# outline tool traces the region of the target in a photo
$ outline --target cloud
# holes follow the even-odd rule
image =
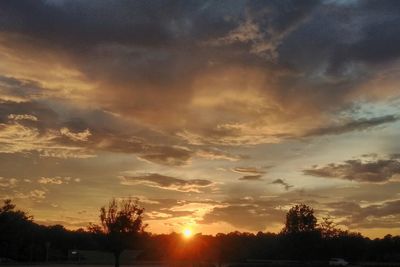
[[[236,167],[232,169],[232,171],[237,173],[244,174],[261,175],[267,173],[263,170],[255,167]]]
[[[58,176],[54,177],[42,177],[37,180],[38,183],[43,184],[53,184],[58,185],[65,184],[69,184],[70,181],[76,182],[76,183],[80,182],[80,178],[76,178],[72,179],[71,177],[63,177]]]
[[[259,181],[263,180],[262,177],[262,175],[245,175],[241,177],[240,176],[239,180],[248,181]]]
[[[38,179],[38,183],[45,184],[55,184],[59,185],[64,183],[64,182],[60,177],[50,178],[44,177],[40,177],[42,178]]]
[[[335,125],[341,112],[351,111],[354,106],[362,101],[375,103],[385,99],[398,96],[397,90],[385,90],[385,94],[365,85],[378,77],[390,87],[398,82],[395,78],[388,79],[384,74],[399,56],[394,47],[382,50],[382,43],[375,33],[380,32],[387,39],[394,38],[383,45],[397,43],[397,27],[396,4],[385,3],[378,7],[371,3],[356,2],[356,8],[331,2],[306,1],[299,4],[295,1],[273,2],[237,2],[228,9],[222,3],[212,2],[205,6],[195,2],[176,2],[172,5],[155,2],[148,5],[141,3],[109,3],[102,1],[94,3],[79,2],[54,5],[44,1],[33,3],[1,3],[1,10],[9,16],[2,16],[2,59],[6,63],[2,70],[4,87],[19,88],[20,93],[16,96],[24,99],[71,100],[82,106],[95,106],[129,120],[144,128],[150,128],[174,137],[181,137],[171,145],[182,145],[181,140],[194,144],[238,145],[281,142],[291,138],[342,133],[377,126],[379,119],[394,122],[395,118],[357,119],[351,117],[346,125]],[[149,154],[141,158],[170,165],[184,165],[188,160],[170,161],[158,154]],[[114,14],[105,22],[98,23],[105,9]],[[60,67],[49,76],[39,73],[38,69],[55,69],[55,65]],[[94,16],[84,18],[78,10],[90,10]],[[31,92],[23,96],[24,87],[31,88]],[[305,36],[316,36],[311,44]],[[362,13],[374,14],[366,19]],[[15,90],[7,89],[8,95]],[[321,30],[322,25],[330,30]],[[138,14],[132,16],[132,9]],[[56,25],[56,31],[49,25]],[[382,56],[373,55],[373,51]]]
[[[239,178],[239,180],[248,181],[260,181],[264,180],[262,178],[265,173],[267,173],[263,170],[255,167],[236,167],[232,169],[232,171],[240,174],[244,174],[243,176]]]
[[[0,177],[0,187],[6,188],[10,188],[15,187],[18,181],[16,178],[10,178]]]
[[[49,157],[58,157],[60,158],[75,157],[83,158],[92,156],[92,153],[85,147],[61,141],[63,133],[75,138],[84,138],[86,134],[81,135],[74,133],[66,132],[64,128],[61,132],[58,128],[64,124],[62,117],[51,108],[43,103],[26,101],[22,102],[5,101],[0,103],[0,141],[2,144],[0,151],[4,153],[34,152],[39,152],[42,156]]]
[[[223,221],[231,224],[236,227],[248,229],[255,231],[260,231],[265,230],[267,226],[268,216],[264,213],[258,213],[259,210],[257,206],[249,205],[236,205],[234,206],[229,206],[225,207],[215,208],[209,213],[205,215],[203,219],[200,223],[209,224]],[[248,223],[252,221],[254,223]]]
[[[84,110],[67,112],[76,117],[64,117],[65,112],[50,107],[41,103],[33,102],[24,102],[20,103],[9,101],[0,104],[0,139],[3,143],[2,152],[11,153],[37,151],[45,157],[57,157],[61,158],[74,157],[84,158],[94,156],[97,151],[105,151],[136,154],[139,158],[153,163],[170,166],[180,166],[188,164],[195,152],[185,147],[173,145],[163,145],[157,144],[167,139],[166,135],[160,134],[150,130],[141,129],[140,134],[134,125],[127,125],[128,122],[113,115],[108,114],[100,110]],[[157,143],[147,140],[151,137]],[[68,110],[72,107],[61,107]]]
[[[247,13],[245,19],[239,23],[237,27],[233,29],[224,36],[206,42],[206,44],[218,46],[222,46],[231,45],[237,43],[242,43],[249,46],[249,52],[270,59],[275,59],[279,56],[277,50],[280,44],[289,33],[294,30],[311,15],[313,9],[318,5],[318,1],[312,0],[303,2],[290,9],[285,9],[282,5],[272,2],[260,4],[260,3],[249,4],[247,8]],[[294,3],[287,0],[288,6]]]
[[[53,110],[47,106],[41,103],[28,101],[22,102],[4,101],[0,101],[0,123],[10,123],[8,124],[17,123],[26,126],[32,127],[36,127],[42,133],[48,127],[57,123],[58,117],[57,113]]]
[[[276,203],[256,200],[248,200],[240,199],[242,200],[237,200],[222,202],[220,207],[215,207],[209,212],[205,214],[203,218],[199,223],[204,224],[210,224],[220,222],[225,222],[239,228],[254,231],[264,231],[269,228],[274,228],[278,225],[281,225],[284,220],[285,211],[279,208]]]
[[[34,115],[24,114],[10,114],[8,117],[9,119],[14,120],[27,120],[36,121],[38,120],[37,117],[33,116]]]
[[[275,180],[271,182],[271,184],[275,184],[283,186],[287,192],[291,187],[292,187],[294,186],[287,183],[287,182],[282,179],[275,179]]]
[[[189,160],[190,160],[193,153],[191,150],[184,148],[179,147],[157,146],[149,147],[149,151],[144,151],[138,158],[154,163],[170,166],[180,166],[188,164]]]
[[[358,159],[354,160],[348,160],[343,163],[333,163],[323,166],[315,166],[312,168],[303,170],[304,174],[318,177],[335,178],[354,181],[368,183],[385,183],[390,181],[400,174],[400,161],[397,159],[375,159],[364,161]]]
[[[27,80],[22,80],[11,77],[0,75],[0,100],[5,101],[22,102],[29,101],[33,99],[39,98],[44,95],[45,89],[41,87],[40,83],[35,81]]]
[[[248,158],[248,156],[242,155],[235,155],[219,149],[211,148],[202,148],[204,149],[200,149],[196,152],[196,156],[207,159],[214,160],[223,160],[234,161],[238,161],[242,159]]]
[[[145,140],[137,138],[129,138],[125,139],[121,136],[110,134],[101,139],[100,143],[94,143],[94,146],[102,150],[123,153],[130,153],[137,154],[139,159],[149,162],[162,165],[169,166],[181,166],[189,164],[190,160],[193,156],[193,152],[186,148],[175,146],[170,146],[160,145],[148,143]]]
[[[37,151],[44,157],[73,158],[85,158],[90,157],[93,155],[83,147],[63,145],[56,142],[57,137],[59,137],[58,133],[52,130],[41,133],[38,128],[25,126],[17,122],[16,123],[6,124],[0,124],[0,142],[2,145],[0,152],[5,153],[13,153]]]
[[[46,198],[46,191],[41,189],[35,189],[25,192],[16,191],[12,196],[7,196],[7,198],[26,199],[27,199],[40,202],[42,200]]]
[[[366,119],[366,118],[355,120],[342,124],[315,129],[303,135],[307,137],[313,136],[330,135],[336,135],[345,133],[349,132],[366,130],[383,124],[395,122],[399,120],[399,117],[394,115],[388,115],[379,117],[372,118]]]
[[[75,230],[80,228],[84,229],[89,225],[90,221],[91,220],[85,220],[80,217],[70,217],[62,216],[62,218],[60,219],[42,219],[34,220],[39,224],[48,226],[61,225],[67,228],[68,229],[73,229]]]
[[[348,23],[354,24],[357,23],[363,23],[362,27],[355,28],[353,32],[357,34],[352,42],[344,43],[337,46],[334,52],[335,57],[332,63],[332,68],[336,71],[354,62],[361,62],[365,64],[379,64],[399,57],[400,53],[394,47],[400,43],[400,37],[393,35],[398,33],[397,29],[392,28],[385,28],[388,26],[398,22],[399,18],[396,14],[400,9],[399,4],[394,1],[389,1],[381,6],[378,5],[372,1],[367,1],[365,2],[360,2],[358,8],[364,12],[373,12],[376,17],[372,18],[363,17],[361,14],[357,15],[353,13],[355,15]],[[375,32],[378,28],[382,31],[378,34]],[[382,24],[378,25],[375,24],[378,20]],[[390,43],[386,45],[384,43],[390,40]],[[382,15],[386,13],[386,17]]]
[[[44,199],[46,194],[46,192],[42,190],[35,189],[35,190],[30,191],[29,196],[30,198],[35,199]]]
[[[215,184],[209,180],[199,179],[195,179],[185,180],[173,177],[163,175],[155,173],[150,173],[142,175],[134,176],[120,176],[121,184],[126,185],[144,184],[152,187],[183,192],[196,192],[198,193],[211,186]]]
[[[361,206],[357,203],[353,202],[336,202],[327,204],[327,206],[335,210],[331,213],[334,215],[341,218],[341,223],[353,229],[366,228],[396,228],[400,226],[399,220],[400,218],[400,200],[389,200],[376,204],[372,204]]]
[[[84,131],[75,133],[70,131],[67,127],[64,127],[60,129],[60,133],[65,136],[69,138],[74,141],[79,141],[83,142],[88,140],[88,139],[91,135],[91,131],[90,133],[89,129],[85,129]]]

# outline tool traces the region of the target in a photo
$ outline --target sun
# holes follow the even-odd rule
[[[191,229],[190,228],[186,228],[183,230],[183,234],[185,238],[190,238],[193,234]]]

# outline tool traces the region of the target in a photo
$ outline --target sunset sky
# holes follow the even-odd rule
[[[374,237],[400,233],[400,0],[245,1],[124,1],[0,0],[0,199],[10,198],[42,224],[61,224],[70,229],[76,229],[98,221],[99,208],[112,198],[139,197],[146,210],[147,230],[156,233],[180,232],[187,227],[204,234],[235,231],[280,231],[286,211],[294,204],[304,203],[313,207],[318,218],[331,215],[343,228]]]

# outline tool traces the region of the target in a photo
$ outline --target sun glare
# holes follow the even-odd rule
[[[183,234],[185,238],[190,238],[192,235],[192,230],[188,228],[187,228],[183,230]]]

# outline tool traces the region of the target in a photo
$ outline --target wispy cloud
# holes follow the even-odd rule
[[[74,179],[70,177],[63,177],[58,176],[54,177],[42,177],[37,180],[38,183],[41,184],[53,184],[55,185],[68,184],[71,182],[79,183],[81,181],[80,178],[74,178]]]
[[[145,174],[134,176],[120,176],[121,184],[126,185],[144,184],[149,186],[163,189],[179,191],[184,192],[198,192],[202,191],[208,187],[209,187],[215,184],[211,181],[202,179],[192,179],[186,180],[154,173]]]
[[[384,116],[371,118],[365,118],[351,121],[341,124],[324,127],[317,129],[312,130],[305,134],[304,136],[308,137],[313,136],[332,135],[336,135],[350,132],[366,130],[375,127],[385,124],[389,123],[393,123],[399,120],[399,117],[395,115],[388,115]]]
[[[246,181],[260,181],[264,180],[262,178],[263,176],[266,172],[262,169],[254,167],[236,167],[232,169],[232,171],[243,175],[243,176],[239,178],[239,180]]]
[[[16,178],[10,178],[0,177],[0,187],[9,188],[15,187],[18,181]]]

